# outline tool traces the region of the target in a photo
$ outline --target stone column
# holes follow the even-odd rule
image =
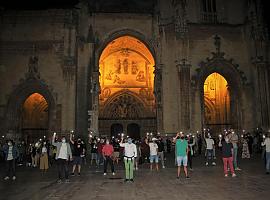
[[[162,72],[163,64],[159,64],[161,65],[155,66],[155,70],[154,72],[155,76],[154,85],[154,91],[156,103],[156,114],[157,120],[156,118],[157,128],[157,132],[163,133],[163,116],[162,99]]]
[[[268,63],[263,60],[259,58],[257,58],[252,62],[255,66],[257,81],[257,103],[259,113],[258,120],[260,124],[257,125],[259,125],[264,129],[269,129],[270,125],[270,102],[269,83],[269,67]]]
[[[179,61],[178,60],[177,65],[179,75],[180,91],[180,127],[185,131],[189,130],[190,128],[190,83],[191,85],[190,76],[190,69],[191,65],[188,63],[186,59],[183,59]]]

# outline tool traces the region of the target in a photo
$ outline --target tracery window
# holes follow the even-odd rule
[[[217,13],[216,0],[201,0],[202,2],[202,21],[205,23],[218,23],[217,18]]]

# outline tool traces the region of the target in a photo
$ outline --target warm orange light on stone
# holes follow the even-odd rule
[[[230,97],[228,88],[228,84],[224,77],[217,73],[213,73],[209,75],[205,81],[204,86],[204,98],[205,112],[205,116],[206,124],[225,124],[229,122],[230,110]]]
[[[22,116],[23,122],[23,128],[47,128],[48,118],[48,104],[44,97],[38,93],[34,93],[28,97],[25,101],[23,105],[23,118]]]
[[[145,104],[145,106],[152,107],[154,106],[154,96],[153,92],[154,80],[154,59],[151,53],[144,43],[137,39],[133,37],[129,36],[123,36],[111,41],[103,51],[99,61],[100,76],[99,79],[101,90],[100,96],[99,97],[100,109],[102,109],[106,103],[109,98],[114,96],[114,94],[124,92],[131,92],[141,99]]]

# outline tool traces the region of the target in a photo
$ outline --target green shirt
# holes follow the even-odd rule
[[[185,140],[177,139],[176,142],[176,155],[177,157],[182,156],[186,156],[187,154],[188,143],[187,140],[183,139]]]

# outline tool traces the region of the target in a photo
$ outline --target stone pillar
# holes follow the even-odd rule
[[[87,136],[88,134],[88,113],[89,107],[88,103],[89,95],[89,79],[90,81],[89,65],[91,65],[90,61],[93,53],[94,44],[92,43],[80,41],[78,47],[78,67],[77,71],[76,90],[76,131],[79,134]]]
[[[162,99],[162,72],[163,64],[159,64],[161,65],[155,66],[155,70],[154,72],[155,76],[154,85],[154,91],[156,103],[156,114],[157,132],[163,133],[163,116]]]
[[[177,65],[179,75],[180,91],[180,128],[186,131],[190,129],[190,83],[191,85],[190,76],[190,69],[191,65],[188,63],[186,59],[183,59],[179,61],[178,60]]]
[[[257,98],[256,102],[258,109],[259,113],[258,120],[258,125],[262,127],[264,129],[269,129],[270,127],[270,101],[269,82],[269,68],[268,63],[262,60],[262,59],[257,58],[252,62],[255,66],[257,81]]]

